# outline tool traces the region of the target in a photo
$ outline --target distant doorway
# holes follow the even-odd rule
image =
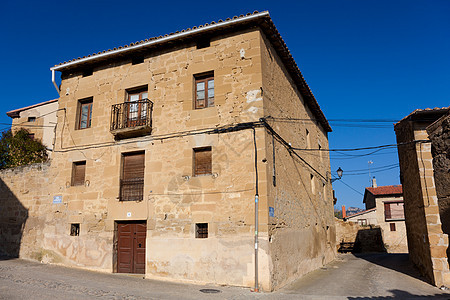
[[[130,221],[126,222],[117,222],[117,236],[117,273],[126,273],[145,274],[145,255],[146,251],[145,247],[146,239],[146,221]]]

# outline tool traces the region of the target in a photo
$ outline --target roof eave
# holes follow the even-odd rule
[[[179,39],[184,37],[207,32],[215,30],[219,28],[225,28],[233,25],[247,22],[253,20],[261,18],[268,17],[270,12],[266,11],[236,19],[234,19],[214,24],[199,28],[193,29],[183,32],[178,33],[153,40],[135,45],[119,49],[109,51],[99,54],[92,56],[79,59],[49,68],[53,71],[61,71],[69,67],[88,62],[92,62],[126,52],[143,48],[163,43],[170,41]]]

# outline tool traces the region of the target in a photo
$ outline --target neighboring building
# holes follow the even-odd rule
[[[44,145],[50,150],[53,148],[55,133],[55,128],[57,120],[58,99],[55,99],[10,111],[5,114],[12,118],[12,130],[14,131],[23,128],[27,129],[30,133],[30,137],[41,140]]]
[[[448,235],[443,232],[442,227],[435,182],[433,175],[433,160],[431,150],[431,145],[426,129],[430,125],[448,112],[449,107],[420,110],[416,110],[394,125],[397,138],[400,167],[400,176],[403,187],[404,208],[408,242],[409,257],[420,270],[434,285],[450,287],[450,275],[447,257],[448,241]]]
[[[345,222],[346,221],[356,223],[362,226],[373,225],[377,225],[378,223],[377,219],[376,208],[372,208],[372,209],[365,210],[357,213],[349,215],[343,218]]]
[[[335,230],[329,154],[298,154],[291,146],[315,149],[328,148],[328,134],[331,128],[267,12],[256,13],[203,25],[65,62],[52,68],[52,72],[61,71],[61,82],[55,147],[51,165],[42,169],[42,176],[33,175],[36,180],[48,180],[46,185],[30,182],[26,192],[17,172],[5,171],[0,173],[3,189],[10,192],[10,203],[20,203],[24,209],[23,231],[15,236],[21,243],[19,256],[107,272],[142,273],[148,278],[254,287],[257,274],[259,285],[265,290],[273,290],[331,261],[335,256]],[[259,194],[257,216],[255,223],[255,193]],[[285,121],[293,118],[309,121]],[[255,246],[255,232],[259,235]]]
[[[367,187],[365,190],[363,202],[366,206],[366,210],[376,209],[376,222],[375,224],[380,226],[382,233],[383,242],[387,251],[391,253],[403,253],[408,252],[404,212],[404,207],[402,185],[378,186],[377,185],[374,177],[373,179],[372,187]]]

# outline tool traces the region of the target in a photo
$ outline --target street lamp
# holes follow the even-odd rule
[[[343,171],[340,166],[336,172],[338,176],[338,178],[335,178],[330,180],[331,182],[332,183],[337,180],[340,180],[341,179],[343,174]]]

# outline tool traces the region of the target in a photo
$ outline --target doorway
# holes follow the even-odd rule
[[[129,221],[125,222],[116,222],[117,226],[117,273],[124,273],[145,274],[145,256],[146,252],[145,248],[146,238],[146,221]]]

